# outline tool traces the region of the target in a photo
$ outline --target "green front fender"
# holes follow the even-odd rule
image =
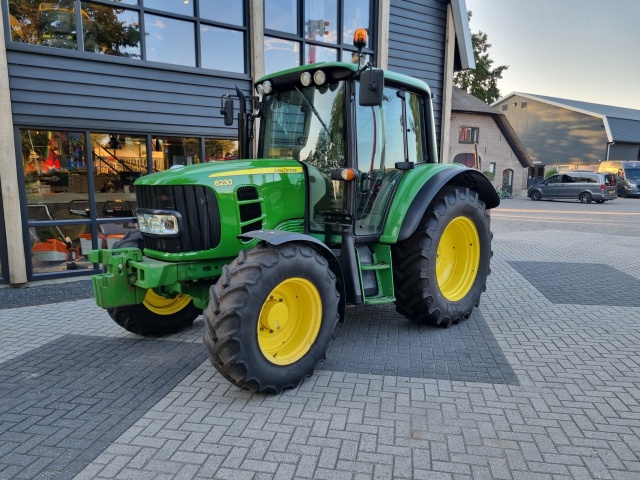
[[[478,171],[459,164],[432,164],[424,163],[416,165],[414,169],[405,172],[394,196],[380,242],[392,244],[406,239],[414,233],[426,209],[438,192],[446,185],[453,185],[458,186],[476,191],[487,208],[495,208],[501,203],[494,187],[484,174]]]

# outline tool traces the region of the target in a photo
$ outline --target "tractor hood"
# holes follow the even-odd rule
[[[265,175],[302,174],[303,170],[301,164],[292,160],[270,159],[258,159],[254,160],[234,160],[215,162],[186,166],[176,165],[167,170],[140,177],[135,183],[136,186],[169,185],[207,185],[212,186],[216,185],[216,180],[226,179],[231,177]]]

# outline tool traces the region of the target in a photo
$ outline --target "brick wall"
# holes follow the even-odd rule
[[[502,174],[505,169],[513,169],[513,196],[526,195],[526,181],[529,169],[523,167],[491,116],[487,115],[460,113],[453,111],[451,121],[450,151],[442,157],[444,162],[452,162],[458,153],[474,153],[474,144],[459,143],[459,127],[475,127],[479,128],[478,143],[478,154],[481,160],[481,171],[488,171],[490,163],[495,163],[495,179],[491,182],[495,185],[502,185]]]

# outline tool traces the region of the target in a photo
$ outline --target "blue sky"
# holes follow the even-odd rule
[[[483,31],[489,35],[490,55],[497,65],[508,65],[509,69],[504,74],[498,85],[503,96],[514,91],[640,109],[640,0],[612,0],[608,2],[600,0],[466,0],[467,8],[473,12],[470,27],[472,32]]]

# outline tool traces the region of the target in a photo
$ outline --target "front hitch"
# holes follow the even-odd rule
[[[131,266],[131,262],[140,262],[143,258],[142,250],[135,248],[123,248],[121,249],[107,250],[103,249],[91,251],[88,255],[90,262],[104,264],[105,273],[92,276],[92,282],[96,304],[103,308],[112,308],[124,305],[129,305],[141,303],[146,295],[146,289],[135,286],[137,276],[135,269]]]

